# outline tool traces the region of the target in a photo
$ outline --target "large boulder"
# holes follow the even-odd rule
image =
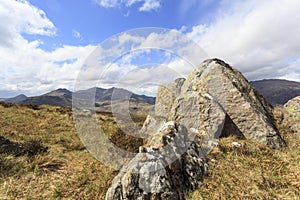
[[[183,84],[174,84],[163,86],[160,87],[158,97],[156,101],[156,106],[155,110],[157,115],[163,114],[169,120],[173,120],[181,115],[176,114],[178,99],[189,99],[192,93],[196,94],[200,98],[204,96],[210,96],[216,100],[223,108],[226,112],[225,124],[222,133],[223,136],[230,135],[235,135],[258,141],[269,146],[269,147],[279,149],[286,146],[285,142],[281,137],[275,123],[271,105],[255,90],[241,73],[223,61],[216,59],[210,59],[205,61],[189,74]],[[200,115],[197,109],[192,109],[193,105],[190,105],[191,110],[190,114]],[[219,122],[210,121],[211,126],[215,125],[219,126]],[[169,96],[167,101],[162,97]],[[194,102],[193,106],[198,106],[199,104]],[[174,86],[175,85],[176,91],[173,90]],[[203,123],[202,119],[198,119]]]
[[[284,118],[283,116],[284,123],[288,124],[289,127],[293,133],[300,137],[300,96],[298,96],[288,101],[284,106],[286,112],[284,112]]]
[[[201,184],[207,172],[207,164],[198,144],[188,139],[187,132],[185,128],[172,121],[166,122],[158,122],[159,119],[152,118],[148,123],[159,124],[163,124],[154,136],[151,147],[141,147],[139,152],[129,164],[123,167],[118,175],[114,178],[113,182],[106,195],[106,200],[131,200],[135,199],[140,200],[158,200],[162,199],[171,200],[176,200],[185,199],[184,195],[186,190],[198,188]]]
[[[197,88],[196,83],[189,80],[189,78],[199,76],[192,73],[187,80],[180,78],[169,84],[159,86],[155,107],[155,116],[161,118],[166,119],[166,121],[173,121],[185,127],[188,133],[189,138],[197,142],[197,144],[201,146],[202,151],[206,151],[213,147],[220,135],[226,118],[226,114],[221,104],[213,96],[209,94],[209,85],[203,84]],[[153,131],[148,133],[148,135],[153,134]]]
[[[159,87],[155,107],[155,116],[148,116],[139,134],[147,138],[144,146],[140,148],[139,153],[125,166],[121,170],[114,180],[106,195],[106,200],[126,200],[137,199],[141,200],[172,199],[184,199],[185,192],[200,186],[207,171],[205,156],[213,146],[217,144],[217,139],[221,136],[232,135],[255,140],[265,144],[272,148],[281,148],[287,146],[279,134],[275,124],[271,106],[251,86],[241,73],[219,59],[210,59],[201,64],[185,79],[181,78],[170,84]]]
[[[300,96],[296,97],[288,101],[284,106],[292,117],[299,118],[300,116]]]
[[[181,88],[185,80],[184,78],[178,78],[173,82],[166,85],[160,85],[158,88],[158,92],[156,97],[155,110],[155,115],[158,116],[168,116],[169,113],[172,108],[173,103],[178,96],[179,96],[181,92]]]

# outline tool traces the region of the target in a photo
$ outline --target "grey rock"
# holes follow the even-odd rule
[[[183,86],[182,91],[191,89],[208,93],[214,97],[223,107],[226,111],[227,115],[227,119],[222,134],[225,135],[237,135],[248,139],[255,140],[267,145],[271,148],[280,149],[286,147],[286,144],[280,135],[276,126],[272,110],[272,106],[255,90],[241,73],[223,61],[216,59],[211,59],[205,61],[196,68],[188,77]]]
[[[158,91],[155,104],[155,115],[167,118],[167,117],[169,114],[172,107],[172,105],[175,99],[179,96],[181,92],[181,88],[185,80],[184,78],[178,78],[173,82],[169,84],[165,85],[161,85],[158,87]]]
[[[285,110],[283,118],[283,123],[287,124],[293,133],[299,137],[300,137],[300,96],[298,96],[288,101],[284,106]]]
[[[226,114],[222,106],[209,92],[209,88],[205,83],[209,82],[198,78],[203,74],[195,70],[185,79],[178,79],[167,85],[160,86],[158,92],[155,108],[155,115],[161,117],[165,117],[167,121],[174,121],[187,129],[189,139],[197,142],[206,153],[212,148],[211,144],[215,144],[215,140],[218,139],[221,134],[222,129],[224,125]],[[214,82],[215,87],[220,87],[216,78]],[[206,75],[207,77],[211,77],[210,75]],[[220,95],[222,95],[220,91]]]
[[[191,91],[185,91],[187,92],[182,92],[180,96],[176,98],[169,115],[169,120],[173,120],[177,123],[186,128],[188,135],[189,139],[195,141],[202,149],[206,154],[213,146],[210,144],[214,144],[219,137],[221,133],[224,123],[226,114],[220,104],[213,99],[208,98],[203,94],[201,92]]]
[[[240,138],[245,138],[258,141],[272,148],[280,149],[286,147],[286,144],[280,135],[276,126],[273,114],[273,108],[250,84],[240,72],[221,60],[215,59],[211,59],[205,61],[190,73],[185,81],[182,80],[160,87],[158,93],[157,104],[155,108],[155,114],[159,116],[163,116],[170,120],[174,120],[189,128],[196,128],[200,133],[200,135],[206,135],[210,138],[221,136],[236,135]],[[220,108],[221,105],[225,113],[225,117]],[[222,128],[222,133],[216,130]],[[225,120],[225,123],[220,122]]]
[[[300,116],[300,96],[299,96],[297,97],[296,97],[290,100],[285,104],[284,103],[284,108],[286,108],[291,116],[296,117],[294,118],[299,118]]]
[[[206,155],[213,146],[217,145],[217,141],[220,136],[235,135],[239,137],[256,140],[267,145],[272,148],[281,148],[287,146],[279,134],[275,124],[271,106],[251,86],[241,73],[219,59],[211,59],[204,62],[191,72],[186,79],[178,79],[174,82],[159,87],[155,107],[155,116],[148,116],[140,132],[141,134],[146,136],[146,144],[139,149],[139,153],[125,166],[115,178],[106,196],[106,200],[126,200],[137,199],[141,200],[172,199],[177,200],[184,199],[186,191],[198,188],[201,184],[207,173]]]
[[[183,128],[177,126],[177,124],[173,122],[165,122],[156,135],[161,135],[161,140],[156,140],[156,144],[153,143],[155,147],[151,146],[143,149],[143,153],[139,153],[129,164],[123,167],[118,175],[114,178],[113,182],[106,195],[107,200],[127,200],[138,199],[143,200],[154,199],[152,200],[165,199],[176,200],[185,199],[184,194],[186,190],[198,188],[201,184],[207,172],[207,166],[206,161],[200,150],[200,146],[193,141],[189,141]]]

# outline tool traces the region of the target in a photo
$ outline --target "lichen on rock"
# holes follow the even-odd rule
[[[283,119],[284,123],[290,124],[289,125],[289,127],[293,133],[299,137],[300,137],[300,96],[298,96],[288,101],[284,106],[284,107],[286,111],[284,114]]]
[[[118,175],[114,179],[111,187],[108,191],[106,197],[107,200],[114,200],[118,199],[127,200],[138,199],[142,200],[151,199],[168,199],[172,200],[185,199],[184,195],[187,190],[198,188],[201,184],[207,172],[207,164],[198,144],[192,141],[189,141],[184,130],[173,122],[165,122],[157,134],[162,136],[162,140],[158,140],[156,145],[160,146],[160,148],[150,147],[147,148],[143,147],[133,160],[131,160],[129,164],[123,167]]]
[[[211,59],[205,61],[192,71],[186,79],[180,78],[169,84],[160,86],[157,95],[155,109],[155,116],[148,116],[140,133],[147,136],[145,145],[140,147],[140,151],[120,172],[115,178],[106,196],[106,200],[126,200],[137,199],[141,200],[156,199],[184,199],[186,191],[198,188],[202,183],[207,173],[207,165],[205,157],[217,143],[218,138],[222,136],[235,135],[260,142],[272,148],[280,149],[286,146],[277,129],[272,111],[272,106],[256,91],[252,87],[243,75],[235,69],[219,59]]]

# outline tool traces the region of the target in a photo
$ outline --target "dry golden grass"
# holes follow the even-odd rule
[[[98,160],[94,159],[85,149],[77,135],[72,119],[67,112],[63,112],[59,107],[42,106],[38,109],[34,110],[25,106],[13,105],[4,107],[0,105],[0,135],[14,141],[23,142],[29,141],[32,139],[37,139],[41,140],[43,144],[49,147],[49,152],[32,157],[28,156],[15,156],[3,154],[0,155],[0,199],[66,199],[103,199],[108,188],[115,173],[110,169],[101,164]]]
[[[233,137],[225,138],[221,139],[218,146],[212,150],[208,156],[209,168],[209,173],[201,188],[193,192],[190,192],[187,199],[193,200],[210,199],[288,199],[300,199],[300,153],[299,138],[292,134],[287,124],[282,123],[282,108],[276,108],[274,113],[277,121],[280,132],[288,144],[288,148],[283,151],[274,151],[259,143],[247,140],[239,140]],[[233,140],[243,144],[243,147],[236,147],[232,146]]]
[[[56,107],[44,106],[37,108],[32,108],[24,106],[10,105],[0,106],[0,135],[14,141],[23,142],[37,139],[50,148],[48,153],[40,154],[32,157],[28,156],[16,156],[4,154],[0,154],[0,199],[104,199],[107,190],[117,172],[105,166],[91,156],[81,143],[68,110]],[[280,113],[277,109],[276,118],[283,137],[287,140],[289,147],[283,151],[270,150],[263,145],[247,140],[238,140],[232,137],[221,139],[218,147],[212,150],[208,157],[209,165],[209,174],[201,188],[188,194],[188,199],[194,200],[205,199],[299,199],[300,193],[300,153],[299,140],[291,134],[287,124],[281,123]],[[107,136],[113,138],[114,134],[118,134],[118,128],[115,123],[113,117],[110,113],[98,113],[97,118],[101,124]],[[144,116],[133,116],[139,126],[144,121]],[[239,148],[232,146],[232,141],[237,141],[245,145]],[[121,144],[122,147],[134,148],[131,144],[132,140],[127,138],[129,143]]]

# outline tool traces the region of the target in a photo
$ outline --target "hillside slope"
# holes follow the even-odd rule
[[[300,96],[300,83],[292,81],[276,79],[264,79],[266,80],[252,81],[251,83],[256,90],[260,93],[273,105],[283,105],[289,100],[297,96]]]
[[[127,90],[119,88],[111,88],[107,89],[99,88],[92,88],[76,92],[76,97],[80,97],[82,99],[93,96],[95,95],[95,99],[96,107],[101,107],[106,106],[111,103],[111,100],[115,101],[120,100],[129,100],[130,102],[137,103],[152,105],[155,103],[155,97],[151,97],[143,95],[139,95],[131,92]],[[60,89],[55,90],[40,96],[29,97],[25,100],[17,101],[14,102],[26,104],[42,105],[65,106],[72,106],[72,97],[73,93],[69,90],[60,88]]]
[[[27,104],[40,105],[44,105],[63,106],[71,106],[72,104],[72,92],[66,89],[59,89],[55,90],[40,96],[30,97],[29,96],[26,100],[18,102],[19,103]]]
[[[20,101],[24,101],[29,97],[25,96],[27,95],[21,94],[14,97],[10,98],[4,98],[0,99],[0,101],[8,102],[13,103],[22,102]]]
[[[25,106],[10,104],[0,104],[0,135],[17,142],[24,142],[34,139],[40,140],[45,146],[49,147],[48,153],[38,155],[34,157],[26,156],[16,156],[5,154],[0,154],[0,199],[104,199],[107,190],[116,172],[105,166],[91,156],[82,144],[77,134],[69,109],[50,106],[41,106],[34,110]],[[289,131],[287,126],[279,124],[279,130],[290,147],[284,151],[273,151],[258,143],[245,140],[239,140],[233,137],[220,139],[218,146],[208,155],[209,173],[201,188],[189,194],[188,199],[195,200],[208,199],[297,199],[300,195],[300,151],[299,142]],[[101,113],[97,116],[107,135],[116,134],[115,143],[122,148],[140,145],[124,141],[124,137],[117,129],[112,116],[108,113]],[[232,146],[232,142],[238,142],[244,145],[240,148]],[[134,118],[141,123],[145,118]],[[277,118],[280,122],[280,115],[276,114]]]

